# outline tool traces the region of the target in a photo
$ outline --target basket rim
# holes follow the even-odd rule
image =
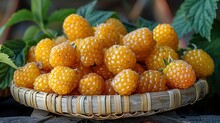
[[[96,95],[92,96],[84,95],[60,95],[53,93],[38,92],[37,90],[22,87],[18,87],[13,81],[10,87],[11,94],[16,101],[27,106],[51,112],[56,114],[74,117],[94,119],[98,120],[113,119],[132,117],[146,116],[174,109],[190,104],[192,104],[201,99],[208,93],[208,82],[204,79],[199,79],[194,85],[189,88],[180,90],[181,89],[173,89],[165,91],[159,92],[149,92],[141,94],[134,94],[129,96],[113,95]],[[163,100],[165,102],[159,102]]]

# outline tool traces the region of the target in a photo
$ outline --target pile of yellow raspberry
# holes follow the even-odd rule
[[[55,93],[61,95],[123,95],[139,94],[142,93],[164,91],[175,88],[180,89],[185,89],[193,85],[197,79],[209,76],[214,72],[214,64],[212,58],[204,51],[200,49],[187,50],[182,57],[177,53],[178,43],[178,37],[172,26],[168,24],[160,24],[151,31],[146,27],[139,28],[131,32],[127,32],[126,28],[120,20],[115,18],[110,18],[93,28],[86,19],[79,15],[75,14],[71,14],[63,21],[63,31],[65,35],[52,39],[46,38],[41,40],[36,46],[32,46],[29,50],[27,64],[15,71],[13,81],[18,86],[33,89],[40,92],[51,93]]]

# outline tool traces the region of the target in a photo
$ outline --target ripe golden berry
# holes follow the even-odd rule
[[[112,82],[112,85],[114,89],[118,94],[123,95],[128,95],[132,94],[136,90],[138,82],[138,74],[134,71],[133,71],[130,69],[125,69],[123,70],[115,76]]]
[[[117,30],[114,25],[110,24],[106,24],[104,23],[99,25],[98,25],[96,30],[95,33],[95,37],[102,42],[103,48],[107,48],[111,47],[111,46],[116,44],[120,41],[120,37],[118,32],[117,31]]]
[[[67,94],[68,96],[81,95],[79,91],[78,92],[78,88],[75,89],[71,92]]]
[[[190,65],[186,62],[182,60],[176,60],[172,62],[167,65],[163,70],[163,72],[165,76],[167,79],[167,85],[172,88],[185,89],[191,86],[195,83],[196,79],[196,76],[194,71],[191,65]]]
[[[96,66],[92,67],[92,71],[95,73],[96,73],[101,76],[102,76],[103,79],[106,80],[111,78],[114,77],[114,74],[108,70],[107,66],[104,64],[103,64]]]
[[[170,47],[174,50],[177,51],[178,45],[178,37],[175,31],[171,25],[167,24],[160,24],[156,26],[153,30],[153,38],[156,42],[157,46],[166,46]]]
[[[32,46],[29,50],[28,55],[28,60],[26,60],[30,63],[31,62],[36,62],[35,56],[35,52],[36,46]]]
[[[113,78],[109,78],[111,79],[105,80],[104,85],[104,89],[103,94],[106,95],[115,95],[118,93],[114,91],[116,90],[114,90],[112,84]]]
[[[138,61],[144,61],[151,50],[156,44],[157,43],[153,40],[153,36],[151,31],[147,28],[141,28],[136,30],[135,30],[131,32],[124,36],[122,40],[122,44],[128,46],[135,54]]]
[[[82,62],[80,60],[80,50],[79,50],[81,46],[82,43],[83,45],[82,41],[83,43],[84,39],[77,39],[73,41],[69,41],[73,48],[75,48],[77,54],[75,55],[77,55],[76,58],[76,62],[78,63]]]
[[[136,59],[135,55],[129,47],[127,46],[113,45],[113,46],[109,48],[109,49],[105,51],[104,60],[106,67],[107,65],[108,70],[114,73],[115,74],[119,73],[120,72],[124,69],[133,69],[135,65],[136,61]]]
[[[172,48],[165,46],[156,46],[150,53],[148,57],[146,58],[145,63],[148,69],[151,70],[157,70],[162,69],[166,66],[165,65],[163,61],[163,59],[167,60],[167,62],[169,57],[170,57],[174,60],[175,60],[179,59],[178,55]]]
[[[71,67],[76,71],[76,73],[79,77],[80,79],[84,77],[83,76],[87,74],[92,73],[92,71],[90,67],[84,67],[82,63],[80,62]]]
[[[73,41],[77,39],[84,38],[91,36],[95,35],[94,34],[94,32],[88,21],[81,16],[76,14],[72,14],[65,18],[65,19],[63,23],[63,28],[64,32],[68,38],[69,40]]]
[[[133,69],[133,70],[139,74],[139,75],[143,73],[145,70],[140,64],[136,63]]]
[[[95,73],[90,73],[86,75],[80,80],[80,81],[78,89],[79,91],[82,95],[101,95],[103,91],[104,87],[104,81],[102,77]]]
[[[18,69],[14,72],[13,79],[16,85],[20,87],[33,88],[34,85],[32,84],[34,83],[36,78],[40,75],[40,71],[37,66],[36,63],[32,62],[30,63],[28,63],[24,66]]]
[[[105,23],[114,25],[114,26],[118,32],[118,33],[122,35],[126,35],[127,33],[127,31],[125,27],[120,20],[119,20],[115,18],[109,18],[108,21],[107,19]]]
[[[201,49],[194,49],[196,50],[191,50],[189,51],[185,54],[183,59],[192,66],[195,72],[197,77],[201,78],[203,77],[207,77],[211,75],[214,71],[214,63],[211,57],[206,52]]]
[[[67,41],[69,40],[64,36],[58,36],[55,40],[55,42],[57,45]]]
[[[103,61],[103,48],[101,43],[100,40],[99,40],[94,37],[88,37],[81,41],[80,46],[77,48],[79,48],[81,63],[82,61],[83,66],[87,67],[95,65],[100,65]]]
[[[37,77],[34,83],[34,89],[38,91],[43,92],[52,93],[53,91],[49,88],[48,81],[49,73],[47,74],[42,74]]]
[[[58,66],[54,68],[51,72],[49,76],[49,80],[48,84],[49,86],[55,93],[60,94],[67,94],[69,93],[77,87],[79,82],[79,78],[75,71],[75,70],[72,69],[64,66]]]
[[[69,42],[64,42],[60,44],[57,44],[59,45],[53,47],[50,54],[50,58],[49,60],[50,64],[54,67],[59,66],[65,66],[70,67],[74,65],[77,61],[76,58],[77,60],[77,53],[75,49],[75,48],[72,47]]]
[[[42,69],[47,70],[51,70],[52,68],[52,67],[49,62],[49,60],[51,49],[57,44],[53,41],[52,41],[48,38],[44,39],[42,39],[37,45],[36,47],[35,54],[36,61],[42,64]]]
[[[144,72],[140,75],[139,80],[138,86],[136,90],[136,93],[155,92],[160,91],[165,91],[167,88],[166,83],[167,81],[164,75],[160,72],[156,70],[148,70]]]

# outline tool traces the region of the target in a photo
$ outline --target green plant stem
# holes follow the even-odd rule
[[[48,29],[42,28],[41,29],[42,31],[50,37],[53,37],[51,33],[46,30]]]
[[[53,37],[53,35],[49,32],[48,31],[45,27],[43,23],[41,22],[39,26],[42,31],[50,37]]]

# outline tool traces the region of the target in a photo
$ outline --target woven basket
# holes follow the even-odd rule
[[[176,89],[160,92],[154,92],[141,94],[137,94],[129,96],[112,95],[90,96],[63,96],[51,93],[45,93],[21,87],[17,87],[13,82],[11,88],[11,93],[15,100],[27,106],[37,109],[45,110],[54,113],[67,116],[82,118],[87,118],[99,120],[133,117],[145,116],[174,109],[180,107],[191,104],[204,97],[208,92],[208,85],[206,80],[199,79],[192,87],[182,90]]]

